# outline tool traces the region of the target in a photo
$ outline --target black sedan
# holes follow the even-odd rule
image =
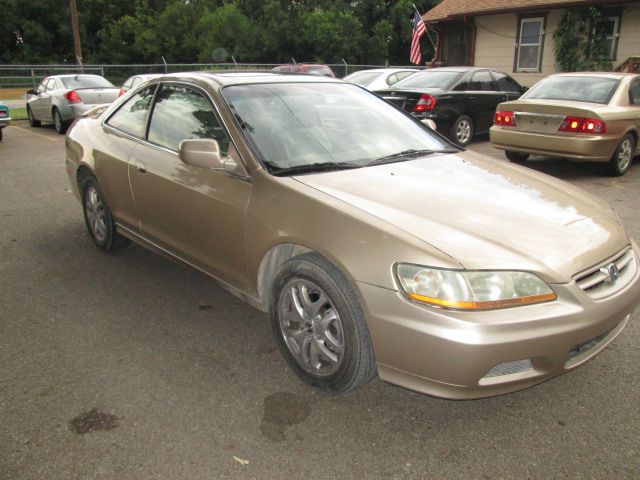
[[[517,99],[526,89],[508,75],[496,70],[473,67],[440,67],[417,73],[395,84],[392,89],[377,91],[377,94],[421,120],[430,119],[436,123],[438,131],[459,145],[464,146],[468,144],[474,135],[488,132],[492,124],[494,113],[498,104],[505,101]]]

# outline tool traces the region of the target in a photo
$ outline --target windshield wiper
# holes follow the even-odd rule
[[[274,166],[270,166],[271,173],[276,176],[282,176],[299,174],[328,171],[360,168],[362,166],[351,163],[341,162],[325,162],[321,163],[316,163],[299,165],[285,168],[279,168]]]
[[[423,150],[409,149],[397,153],[378,158],[371,161],[366,164],[366,166],[377,165],[396,162],[402,161],[406,159],[429,155],[437,152],[433,150]]]

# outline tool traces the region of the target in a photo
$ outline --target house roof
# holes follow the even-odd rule
[[[471,16],[539,9],[542,8],[555,8],[594,4],[620,3],[624,3],[624,0],[620,1],[602,0],[484,0],[480,2],[476,0],[441,0],[443,1],[423,15],[424,22],[430,23],[451,20],[465,16]]]

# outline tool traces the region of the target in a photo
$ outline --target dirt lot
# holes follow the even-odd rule
[[[290,373],[275,347],[265,315],[218,289],[205,279],[135,245],[111,256],[96,250],[85,232],[80,206],[70,194],[64,167],[64,139],[49,128],[34,129],[21,125],[7,128],[0,149],[0,438],[0,479],[85,479],[342,478],[521,479],[640,478],[640,354],[640,309],[635,313],[626,331],[604,352],[582,368],[520,393],[478,401],[447,401],[421,395],[376,380],[348,396],[323,396],[304,386]],[[621,179],[601,177],[599,166],[538,159],[531,166],[579,185],[612,203],[634,237],[640,238],[640,161]],[[503,159],[482,137],[470,147]]]

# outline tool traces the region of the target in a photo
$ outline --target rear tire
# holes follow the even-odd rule
[[[107,204],[102,191],[95,177],[89,174],[85,174],[79,181],[79,185],[82,196],[82,204],[85,221],[89,234],[96,245],[101,249],[105,251],[111,251],[123,248],[130,244],[129,239],[117,233],[116,226],[109,208]]]
[[[613,155],[607,164],[609,176],[622,176],[627,172],[632,162],[636,147],[635,140],[632,134],[628,132],[622,139]]]
[[[27,105],[27,111],[28,119],[30,127],[38,127],[42,126],[40,121],[35,119],[29,105]]]
[[[505,155],[508,160],[512,162],[523,162],[527,161],[530,155],[531,154],[512,151],[504,151]]]
[[[3,139],[3,128],[0,128],[0,141],[4,140]]]
[[[339,269],[317,253],[309,253],[289,260],[280,269],[272,284],[270,313],[273,332],[277,345],[288,364],[303,381],[326,393],[344,393],[354,390],[372,379],[376,371],[372,344],[363,311],[349,282]]]
[[[464,147],[470,143],[474,134],[474,127],[472,119],[466,115],[460,115],[456,120],[452,126],[449,134],[449,138],[458,145]]]
[[[55,130],[60,134],[65,134],[68,128],[68,123],[63,121],[60,113],[58,109],[54,107],[52,114],[54,126],[55,126]]]

